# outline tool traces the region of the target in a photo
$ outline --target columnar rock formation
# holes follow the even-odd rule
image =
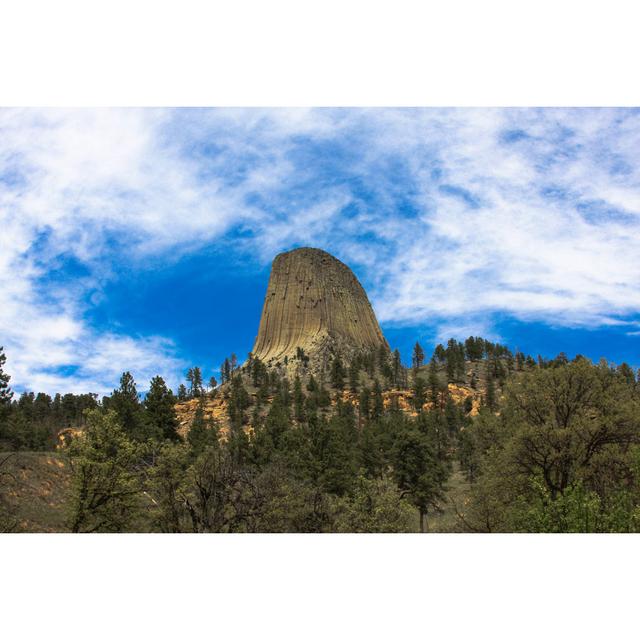
[[[310,248],[302,248],[280,254],[274,259],[257,337],[252,353],[268,365],[295,358],[299,348],[303,350],[313,369],[326,365],[332,354],[337,353],[346,358],[356,352],[382,348],[389,349],[364,290],[351,270],[344,264],[323,250]]]

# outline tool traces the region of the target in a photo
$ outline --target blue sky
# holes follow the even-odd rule
[[[350,265],[367,290],[388,339],[408,359],[416,338],[429,350],[439,341],[479,334],[549,358],[561,351],[640,366],[640,110],[624,109],[128,109],[28,110],[4,109],[0,113],[0,338],[8,357],[7,367],[15,389],[107,392],[116,385],[121,371],[131,369],[143,391],[154,374],[162,374],[175,388],[188,366],[199,365],[211,376],[231,351],[244,358],[256,333],[271,260],[278,252],[302,245],[324,248]]]

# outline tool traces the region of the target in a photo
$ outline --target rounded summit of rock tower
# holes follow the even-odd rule
[[[348,357],[355,352],[382,348],[389,349],[363,287],[348,266],[321,249],[304,247],[279,254],[273,262],[258,333],[252,354],[267,364],[271,364],[291,359],[302,349],[312,365],[324,365],[332,354]]]

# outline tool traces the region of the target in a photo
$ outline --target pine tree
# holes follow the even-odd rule
[[[412,359],[413,367],[416,370],[422,366],[424,362],[424,351],[418,341],[414,347]]]
[[[376,420],[382,417],[384,410],[384,402],[382,394],[382,390],[379,381],[376,379],[373,390],[373,398],[372,415],[372,419]]]
[[[486,397],[486,405],[492,412],[496,412],[496,399],[495,386],[493,378],[489,377],[487,382]]]
[[[435,408],[437,402],[439,387],[440,385],[438,375],[436,360],[435,356],[433,356],[430,361],[428,375],[428,383],[430,395],[430,399]]]
[[[305,396],[302,389],[302,384],[299,376],[297,374],[294,381],[294,411],[296,420],[299,424],[305,420]]]
[[[268,413],[265,423],[265,430],[269,437],[275,449],[280,449],[284,434],[289,428],[289,408],[284,404],[279,396],[275,396]]]
[[[227,409],[231,423],[232,429],[236,430],[240,430],[245,420],[245,410],[250,406],[250,398],[242,382],[242,378],[238,376],[233,378],[229,400]]]
[[[203,390],[203,386],[202,375],[200,367],[194,367],[189,369],[187,373],[186,378],[190,385],[189,392],[189,396],[193,398],[201,397]]]
[[[170,389],[168,389],[162,377],[156,376],[151,381],[150,388],[144,401],[145,417],[151,433],[157,433],[158,437],[171,440],[179,440],[179,436],[177,432],[178,425],[174,407],[175,399]]]
[[[128,530],[135,519],[140,505],[140,483],[137,470],[140,455],[139,446],[134,444],[122,428],[115,412],[109,410],[106,414],[93,409],[88,415],[88,422],[84,437],[72,439],[69,452],[72,472],[70,525],[73,532],[119,532]],[[120,392],[130,394],[131,387],[136,388],[130,375],[124,374]]]
[[[446,466],[436,453],[427,435],[415,428],[408,430],[402,430],[398,433],[393,447],[394,475],[399,488],[407,496],[419,510],[421,532],[425,532],[425,519],[429,509],[437,507],[444,497],[444,484],[448,476]]]
[[[363,386],[359,398],[359,409],[360,419],[363,424],[365,424],[369,421],[371,413],[371,394],[369,389],[365,386]]]
[[[624,361],[618,368],[618,373],[628,384],[633,385],[635,384],[635,375],[633,369]]]
[[[11,401],[13,397],[13,392],[9,386],[10,376],[3,371],[3,368],[6,362],[6,356],[3,351],[3,347],[0,345],[0,434],[4,423],[4,422],[9,412]]]
[[[357,393],[359,388],[359,364],[358,360],[354,358],[354,360],[351,365],[349,369],[349,383],[350,389],[353,393]]]
[[[142,409],[139,400],[135,382],[133,376],[127,371],[122,374],[120,381],[120,387],[113,391],[112,395],[108,402],[108,409],[115,411],[118,420],[127,436],[137,440],[144,440],[147,436]]]
[[[345,375],[344,368],[340,359],[338,355],[333,358],[330,376],[330,380],[333,387],[341,391],[344,387],[344,379]]]
[[[202,402],[198,402],[195,414],[187,436],[188,441],[196,455],[200,454],[208,447],[218,448],[218,431],[213,422],[205,418],[204,411],[204,406]]]
[[[187,398],[187,390],[184,384],[180,384],[179,387],[177,396],[178,400],[178,401],[182,402],[186,400]]]
[[[452,436],[457,433],[459,424],[459,411],[453,399],[449,395],[445,404],[444,418],[447,426],[448,435]]]
[[[402,371],[402,366],[400,353],[398,349],[396,349],[393,354],[393,362],[392,364],[393,378],[394,387],[399,388],[402,381],[401,377]]]
[[[414,375],[413,394],[413,402],[415,410],[419,413],[423,411],[423,406],[426,400],[426,387],[423,378],[416,374]]]
[[[380,371],[384,374],[385,367],[388,363],[388,348],[384,345],[380,345],[378,352],[378,367]]]
[[[231,353],[230,364],[230,377],[233,377],[235,371],[237,367],[237,357],[235,353]]]
[[[194,377],[193,368],[189,368],[187,372],[185,377],[186,379],[189,384],[189,397],[193,397],[193,388],[194,384],[193,383]]]
[[[221,367],[221,380],[223,384],[229,381],[231,377],[231,364],[228,358],[225,359]]]

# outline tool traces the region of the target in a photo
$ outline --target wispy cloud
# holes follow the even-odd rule
[[[210,243],[225,242],[234,250],[266,264],[276,252],[303,244],[325,247],[353,265],[364,279],[381,320],[392,324],[439,324],[439,332],[479,328],[490,335],[493,313],[562,326],[597,326],[622,322],[640,311],[640,118],[638,110],[577,109],[215,110],[107,110],[0,110],[0,340],[10,352],[13,379],[34,387],[108,390],[122,368],[130,368],[144,379],[159,371],[171,379],[184,364],[169,336],[122,336],[116,327],[94,327],[86,320],[88,308],[100,302],[104,284],[159,261],[175,260]],[[64,276],[50,280],[58,269]]]

